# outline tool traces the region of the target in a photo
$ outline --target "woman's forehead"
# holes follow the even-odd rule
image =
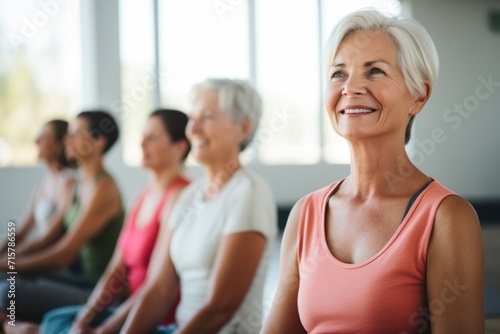
[[[397,51],[396,45],[391,37],[386,32],[380,31],[358,31],[349,34],[342,40],[333,59],[332,63],[337,63],[340,61],[348,61],[352,59],[367,61],[383,60],[387,62],[395,60]]]
[[[74,121],[70,123],[69,128],[74,131],[77,130],[82,130],[89,129],[89,124],[87,120],[85,118],[81,117],[77,117]]]

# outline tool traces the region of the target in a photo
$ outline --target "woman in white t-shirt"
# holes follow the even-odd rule
[[[70,166],[65,156],[64,141],[67,132],[68,122],[56,119],[48,122],[43,126],[36,140],[39,158],[46,166],[47,172],[44,178],[36,189],[31,201],[28,211],[23,220],[19,225],[16,235],[16,253],[19,255],[28,252],[49,230],[54,221],[61,218],[68,198],[61,194],[67,189],[71,188],[74,182],[75,176],[75,171]],[[0,255],[6,251],[7,242],[5,241],[0,247]]]
[[[193,157],[202,165],[204,177],[194,182],[183,191],[170,215],[165,215],[160,237],[165,241],[160,242],[152,257],[152,264],[157,270],[149,275],[144,289],[136,301],[122,331],[126,333],[136,333],[150,331],[159,321],[174,299],[179,288],[181,292],[181,301],[177,309],[175,328],[155,328],[158,333],[222,333],[259,333],[261,326],[263,285],[273,242],[277,234],[276,205],[271,190],[264,180],[240,164],[239,154],[249,144],[255,133],[261,114],[261,100],[257,92],[244,81],[224,79],[210,79],[194,86],[192,93],[192,109],[186,133],[191,143]]]

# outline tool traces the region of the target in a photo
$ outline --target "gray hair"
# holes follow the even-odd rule
[[[250,84],[245,81],[236,79],[214,78],[209,78],[193,86],[190,96],[192,101],[199,92],[206,91],[214,91],[218,94],[219,102],[219,106],[223,112],[228,113],[234,122],[238,123],[242,121],[246,118],[250,118],[252,125],[252,130],[247,139],[240,143],[240,151],[243,151],[249,144],[255,135],[262,113],[262,101],[259,94]]]
[[[395,43],[397,52],[396,56],[397,64],[403,75],[407,87],[411,95],[418,98],[423,96],[425,91],[425,80],[433,86],[437,78],[439,66],[439,62],[436,48],[430,36],[424,27],[414,19],[406,17],[399,17],[386,15],[375,9],[371,8],[367,8],[350,13],[343,17],[335,26],[330,34],[328,51],[327,70],[333,60],[343,39],[349,34],[360,31],[382,31],[388,34],[392,38]],[[409,142],[414,116],[412,116],[406,130],[405,143]],[[367,43],[361,38],[355,42],[360,44]]]

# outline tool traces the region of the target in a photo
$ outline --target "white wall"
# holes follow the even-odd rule
[[[427,28],[437,47],[440,60],[440,73],[430,101],[423,112],[416,118],[416,136],[422,144],[426,139],[429,153],[431,146],[429,140],[436,129],[441,129],[446,139],[443,143],[437,143],[434,151],[426,156],[421,166],[424,171],[438,179],[453,190],[469,198],[500,198],[500,128],[500,33],[492,33],[487,26],[487,14],[490,9],[500,10],[500,1],[477,1],[413,0],[412,15]],[[497,86],[488,91],[478,77],[488,80],[490,76]],[[452,111],[463,104],[464,116]]]
[[[427,107],[417,118],[415,132],[417,143],[424,146],[425,150],[417,144],[416,149],[420,155],[415,157],[421,168],[453,190],[471,199],[483,199],[500,198],[500,178],[497,174],[500,169],[500,154],[498,146],[500,142],[500,87],[493,87],[494,91],[486,99],[483,95],[489,92],[483,88],[479,89],[479,106],[466,118],[460,115],[461,124],[456,123],[456,118],[446,121],[443,117],[446,111],[456,103],[473,102],[480,76],[486,79],[491,75],[494,82],[500,82],[500,35],[489,32],[486,25],[486,13],[489,8],[500,8],[499,2],[482,0],[478,1],[413,0],[413,16],[429,30],[437,46],[441,62],[440,77]],[[84,77],[86,81],[84,88],[84,101],[86,106],[109,106],[113,100],[120,96],[118,38],[118,0],[85,0],[83,13],[85,25],[84,46]],[[279,204],[290,204],[309,192],[325,185],[348,174],[348,166],[319,164],[314,166],[270,166],[256,165],[251,167],[269,180]],[[32,190],[34,182],[40,178],[43,172],[42,167],[0,168],[0,227],[4,226],[8,219],[19,219],[27,204],[26,197]],[[121,145],[110,152],[106,160],[110,170],[118,180],[128,208],[138,191],[149,179],[143,170],[124,166],[121,157]],[[446,139],[441,143],[430,144],[432,132],[439,128]],[[192,168],[187,172],[193,176],[200,174],[198,168]]]

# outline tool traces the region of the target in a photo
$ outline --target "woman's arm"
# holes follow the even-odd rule
[[[124,292],[128,285],[128,282],[126,270],[120,249],[117,247],[111,260],[105,272],[94,289],[86,304],[79,313],[73,325],[72,329],[89,330],[91,323],[98,314],[103,311],[117,299]]]
[[[64,234],[64,215],[67,208],[71,201],[73,188],[75,182],[74,179],[68,179],[63,185],[61,193],[58,197],[56,205],[56,213],[51,217],[52,221],[49,225],[47,231],[34,241],[22,244],[17,246],[17,252],[19,256],[36,252],[52,244]]]
[[[29,212],[28,214],[21,224],[20,230],[16,231],[16,247],[20,247],[26,244],[26,236],[28,235],[35,225],[34,215],[33,212],[33,208],[31,207]],[[2,254],[6,249],[6,247],[7,243],[5,242],[2,246]]]
[[[180,334],[191,333],[213,333],[217,332],[225,325],[229,322],[243,301],[250,287],[256,273],[266,245],[266,238],[259,232],[252,231],[231,234],[224,236],[219,245],[212,273],[210,285],[205,305],[185,324],[176,333]]]
[[[438,209],[429,245],[427,271],[427,291],[432,332],[436,334],[445,333],[484,333],[484,254],[481,230],[477,216],[472,206],[465,200],[457,196],[450,196],[443,200]]]
[[[280,333],[306,333],[300,321],[297,304],[299,283],[300,279],[299,275],[297,259],[297,237],[300,214],[302,208],[303,200],[299,200],[294,206],[290,213],[285,229],[282,240],[280,259],[280,276],[278,286],[271,308],[270,312],[266,319],[262,332],[271,334]]]
[[[135,302],[137,294],[133,294],[135,295],[131,296],[115,310],[111,316],[107,318],[105,322],[94,330],[96,334],[108,334],[118,333],[126,321],[127,317]]]
[[[24,220],[21,223],[20,228],[16,233],[16,245],[17,249],[26,243],[25,239],[33,227],[35,223],[34,222],[33,205],[31,205],[28,213]],[[0,254],[3,255],[6,253],[7,249],[8,240],[5,240],[0,247]]]
[[[34,210],[35,204],[38,199],[40,191],[40,185],[32,196],[30,202],[27,213],[23,221],[21,222],[19,230],[16,231],[16,247],[17,247],[16,251],[18,251],[20,246],[24,243],[25,238],[34,225]],[[4,240],[0,246],[0,255],[2,256],[6,254],[7,248],[8,240]]]
[[[159,234],[159,242],[156,243],[148,270],[146,281],[138,293],[136,298],[123,327],[121,333],[146,333],[155,328],[156,325],[160,323],[165,314],[172,304],[175,298],[179,288],[179,280],[170,257],[169,249],[171,239],[173,232],[166,224],[162,224],[161,230]]]
[[[123,257],[122,249],[119,243],[117,243],[113,256],[107,268],[99,282],[96,286],[86,305],[79,313],[70,332],[75,331],[87,332],[91,330],[91,323],[97,314],[101,312],[120,296],[123,296],[123,293],[129,284],[128,279],[128,272]],[[98,334],[111,333],[117,333],[125,321],[136,295],[130,296],[98,327],[92,330],[92,333]],[[145,192],[143,192],[135,202],[133,209],[129,212],[137,212],[140,208],[140,204]],[[129,225],[123,227],[120,237],[121,239],[128,231]],[[134,223],[127,219],[127,224]]]
[[[179,290],[179,278],[170,257],[170,242],[174,231],[168,226],[172,210],[181,190],[172,195],[172,200],[165,206],[160,223],[160,230],[152,254],[148,268],[146,280],[137,293],[133,304],[130,309],[129,313],[120,333],[146,333],[157,326],[171,307]]]
[[[35,272],[48,269],[63,268],[69,266],[76,257],[81,247],[103,229],[108,221],[120,211],[121,207],[121,202],[118,190],[113,180],[109,178],[105,178],[99,181],[92,193],[90,202],[87,208],[85,209],[75,227],[67,232],[57,243],[35,254],[30,254],[16,260],[16,271],[24,273]]]

